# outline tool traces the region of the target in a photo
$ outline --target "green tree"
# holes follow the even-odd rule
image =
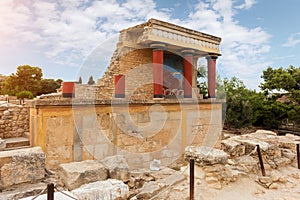
[[[56,88],[57,90],[60,86],[60,83],[56,81],[53,79],[42,79],[41,82],[41,89],[38,93],[38,95],[51,93],[56,92]]]
[[[16,74],[13,73],[5,79],[6,80],[2,83],[1,92],[2,94],[6,94],[14,96],[23,91],[29,91],[35,96],[37,95],[50,93],[56,91],[56,89],[60,87],[62,81],[61,79],[57,79],[56,81],[52,79],[42,79],[42,69],[38,67],[32,67],[28,65],[18,66]]]
[[[202,96],[206,98],[208,97],[208,93],[207,76],[207,67],[206,67],[202,65],[197,68],[197,86],[199,89],[199,93],[204,95]],[[219,99],[225,99],[225,90],[224,86],[223,81],[220,76],[219,73],[216,78],[216,98]]]
[[[261,112],[261,121],[263,125],[268,127],[277,128],[281,125],[283,120],[294,121],[300,123],[300,117],[299,113],[300,109],[300,69],[291,65],[285,69],[281,67],[277,69],[274,69],[270,67],[263,71],[262,77],[264,81],[259,87],[264,91],[268,98],[264,103],[263,108],[260,112]],[[282,102],[278,99],[283,96],[290,101]]]
[[[56,81],[59,86],[61,86],[61,85],[63,81],[62,79],[57,79]]]
[[[79,77],[78,83],[81,84],[82,84],[82,77]]]
[[[90,76],[89,79],[88,84],[90,85],[94,85],[95,83],[94,78],[93,80],[93,76]]]
[[[29,99],[33,99],[34,97],[32,93],[33,92],[27,91],[22,91],[18,93],[16,94],[18,95],[16,95],[18,99],[25,99],[25,98]]]
[[[36,67],[32,67],[28,65],[18,66],[16,74],[11,74],[5,81],[2,88],[3,92],[1,93],[6,93],[10,95],[15,95],[20,92],[23,91],[31,91],[34,96],[36,96],[41,89],[41,83],[42,71],[40,68]]]
[[[279,96],[283,94],[281,93],[286,93],[290,99],[298,103],[299,105],[300,101],[300,69],[299,67],[297,68],[291,65],[286,69],[282,68],[274,69],[270,67],[263,71],[263,75],[260,77],[262,77],[264,81],[260,86],[261,89],[267,94],[274,93],[274,92],[279,94]]]
[[[257,93],[254,89],[253,91],[246,88],[246,87],[242,81],[235,77],[230,80],[224,78],[224,84],[226,95],[226,109],[225,126],[228,128],[238,128],[250,126],[254,124],[258,119],[260,115],[256,111],[262,107],[264,96],[262,93]]]

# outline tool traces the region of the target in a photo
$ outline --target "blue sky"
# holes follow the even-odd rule
[[[118,37],[117,33],[121,29],[129,27],[146,21],[150,18],[156,18],[197,30],[222,37],[221,51],[222,55],[217,62],[218,73],[223,77],[230,77],[235,76],[243,80],[247,87],[255,89],[261,81],[260,77],[263,71],[267,66],[278,67],[287,67],[291,64],[299,68],[300,54],[300,22],[297,15],[297,10],[300,6],[300,1],[296,0],[186,0],[179,1],[165,0],[105,0],[101,1],[81,0],[64,0],[60,1],[50,0],[42,0],[38,1],[30,0],[0,0],[0,73],[7,75],[15,72],[17,66],[27,64],[43,68],[44,77],[51,78],[61,78],[65,80],[77,80],[80,75],[86,76],[93,75],[95,79],[100,78],[108,63]],[[201,58],[200,63],[205,65],[205,60]],[[87,77],[83,77],[84,81],[87,81]]]

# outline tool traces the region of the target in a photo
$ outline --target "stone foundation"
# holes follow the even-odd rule
[[[155,159],[161,160],[162,165],[167,165],[175,161],[183,155],[186,145],[200,145],[220,147],[221,129],[222,131],[221,118],[221,111],[222,107],[221,103],[205,102],[200,103],[194,103],[170,104],[166,103],[156,104],[120,104],[110,105],[104,104],[100,105],[54,106],[39,106],[36,108],[31,108],[31,119],[34,126],[31,131],[31,144],[35,146],[41,146],[46,153],[47,157],[47,166],[51,168],[56,168],[59,164],[75,161],[98,159],[100,160],[108,156],[119,154],[124,155],[127,159],[130,167],[149,167],[151,161]]]

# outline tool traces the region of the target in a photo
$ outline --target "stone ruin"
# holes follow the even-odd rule
[[[279,174],[277,170],[283,167],[295,167],[295,145],[300,137],[291,135],[280,136],[268,131],[257,131],[252,134],[227,136],[222,140],[222,105],[224,101],[215,98],[215,75],[216,59],[220,54],[219,47],[221,38],[199,32],[158,20],[152,19],[147,22],[121,31],[116,51],[106,72],[96,85],[90,86],[72,83],[66,84],[61,93],[41,96],[33,101],[27,111],[23,107],[7,105],[0,107],[0,125],[7,134],[13,134],[30,131],[27,142],[30,142],[31,148],[0,152],[0,199],[31,199],[43,191],[48,183],[54,183],[56,187],[55,199],[67,199],[66,194],[76,199],[188,199],[189,183],[188,162],[192,157],[195,161],[196,185],[208,190],[196,193],[196,199],[210,199],[210,194],[219,190],[244,178],[255,179],[256,183],[268,190],[275,190],[286,184],[288,176]],[[196,80],[196,64],[199,57],[206,57],[209,71],[208,81],[209,91],[209,99],[204,99],[199,93]],[[267,176],[260,176],[259,164],[255,148],[257,144],[261,146]],[[173,73],[164,72],[163,65],[168,65]],[[186,80],[182,83],[174,76],[179,74]],[[293,178],[299,180],[299,174],[294,172]],[[45,194],[36,198],[43,199]],[[172,64],[164,63],[165,59]],[[2,147],[7,144],[3,140]]]
[[[41,146],[46,155],[46,166],[51,169],[56,169],[60,164],[65,163],[95,159],[100,160],[112,155],[125,155],[129,165],[136,168],[148,166],[154,160],[160,160],[162,165],[167,165],[174,162],[183,156],[186,145],[206,145],[219,148],[222,128],[222,105],[224,101],[216,98],[216,60],[220,53],[220,46],[221,38],[155,19],[151,19],[146,22],[120,31],[119,40],[108,67],[103,76],[95,85],[78,84],[73,82],[64,82],[62,86],[62,93],[42,96],[33,101],[30,108],[30,122],[33,126],[30,130],[31,146]],[[197,61],[201,58],[206,58],[208,67],[208,78],[209,96],[205,99],[200,95],[197,86]]]
[[[300,182],[300,172],[297,172],[296,153],[295,145],[299,142],[300,137],[294,135],[278,136],[275,132],[259,130],[253,133],[242,135],[226,135],[222,142],[222,150],[203,146],[187,146],[185,152],[185,161],[178,165],[174,165],[169,167],[159,166],[159,170],[151,170],[150,164],[147,168],[131,169],[124,156],[118,155],[107,157],[101,160],[89,160],[60,164],[56,170],[45,170],[45,156],[39,148],[24,150],[16,150],[7,158],[4,151],[0,156],[1,170],[1,187],[3,191],[0,195],[0,199],[18,199],[22,197],[27,200],[33,198],[32,194],[38,195],[45,188],[47,183],[55,183],[57,190],[55,194],[57,199],[68,199],[66,194],[76,199],[120,199],[128,199],[132,200],[139,199],[189,199],[189,159],[195,159],[195,199],[214,199],[210,195],[227,187],[243,179],[248,179],[258,186],[267,190],[279,190],[293,180]],[[266,172],[266,176],[262,177],[255,145],[260,146]],[[291,170],[291,174],[283,174],[279,171],[285,168]],[[12,190],[17,187],[23,188],[22,192]],[[22,187],[21,183],[27,183],[27,191]],[[36,199],[42,199],[46,196],[43,195]]]

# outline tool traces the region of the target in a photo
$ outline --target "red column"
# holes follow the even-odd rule
[[[114,77],[115,93],[115,98],[125,98],[125,76],[123,75],[117,75]]]
[[[75,96],[75,83],[73,82],[63,82],[62,85],[62,96],[68,98],[76,97]]]
[[[217,56],[207,56],[206,59],[207,59],[208,73],[208,97],[211,98],[215,98],[216,96],[216,92],[215,94],[216,88],[216,62]]]
[[[153,72],[154,90],[154,98],[163,98],[163,50],[159,49],[153,49]]]
[[[184,55],[184,98],[192,98],[192,85],[193,67],[193,55],[191,54],[188,54]]]

